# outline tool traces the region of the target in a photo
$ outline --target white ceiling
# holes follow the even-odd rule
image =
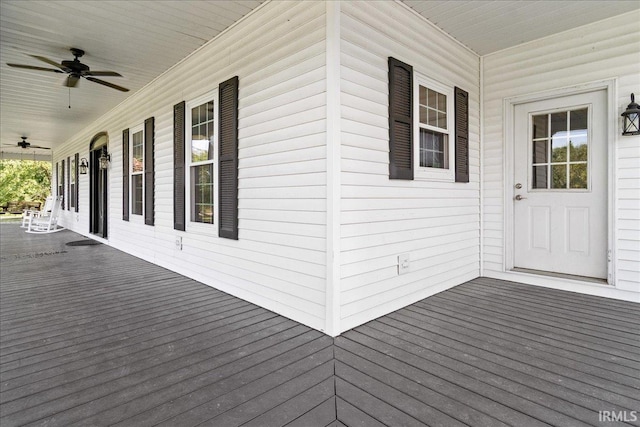
[[[5,158],[8,153],[28,154],[39,153],[49,154],[49,150],[24,150],[14,146],[21,136],[27,136],[32,144],[54,148],[78,132],[262,3],[262,0],[214,1],[165,0],[115,1],[74,0],[70,1],[0,0],[0,146]],[[477,53],[483,55],[640,8],[640,1],[430,1],[402,0],[409,6]],[[124,93],[84,80],[71,90],[63,86],[64,75],[13,68],[5,63],[17,63],[46,67],[50,66],[28,55],[44,56],[56,62],[73,59],[70,47],[82,48],[87,53],[80,60],[95,70],[118,71],[123,77],[105,77],[101,79],[129,88],[130,92]]]

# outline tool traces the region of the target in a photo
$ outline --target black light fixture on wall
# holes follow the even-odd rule
[[[111,161],[111,155],[103,152],[103,153],[99,158],[99,165],[100,169],[108,169],[110,161]]]
[[[79,173],[83,175],[87,174],[88,170],[88,162],[86,158],[82,158],[78,167],[79,169]]]
[[[628,105],[626,110],[621,114],[624,119],[623,128],[624,129],[622,135],[640,135],[640,107],[635,101],[633,92],[631,94],[631,103]]]

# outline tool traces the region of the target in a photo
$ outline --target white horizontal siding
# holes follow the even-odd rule
[[[478,276],[479,272],[479,78],[478,57],[449,38],[402,5],[394,2],[342,2],[341,7],[341,66],[340,70],[341,98],[341,228],[341,329],[345,330],[430,295]],[[412,65],[415,71],[450,86],[459,86],[470,93],[470,162],[471,182],[467,184],[419,180],[409,181],[389,181],[388,108],[388,69],[387,60],[390,55]],[[411,272],[398,276],[397,255],[410,253]]]
[[[613,78],[617,78],[616,123],[608,124],[615,127],[616,140],[610,141],[615,147],[616,207],[615,219],[616,289],[640,292],[640,233],[637,228],[640,223],[640,181],[638,173],[640,169],[640,137],[622,137],[620,114],[629,102],[629,93],[638,91],[640,84],[640,12],[636,11],[487,56],[484,59],[484,169],[483,180],[484,202],[484,272],[489,275],[498,275],[504,271],[504,171],[503,99],[511,97]]]
[[[82,157],[88,157],[89,140],[98,132],[107,130],[112,161],[109,172],[109,244],[265,307],[318,329],[324,329],[326,258],[326,208],[325,5],[321,2],[272,2],[266,4],[145,87],[62,146],[54,159],[79,151]],[[220,239],[211,235],[173,230],[173,105],[184,100],[188,101],[215,90],[220,83],[235,75],[239,76],[239,241]],[[145,118],[154,116],[155,120],[155,227],[134,220],[122,221],[122,130],[142,124]],[[64,217],[65,226],[88,235],[88,179],[87,175],[80,178],[80,217],[75,223],[71,214]],[[182,237],[183,250],[176,250],[175,237]],[[218,233],[216,224],[211,234]]]

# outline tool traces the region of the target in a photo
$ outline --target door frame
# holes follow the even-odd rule
[[[98,150],[102,150],[102,145],[98,148],[94,147],[95,143],[102,137],[107,138],[103,148],[108,152],[109,137],[107,132],[100,132],[92,137],[89,148],[89,172],[90,176],[89,191],[89,232],[95,236],[104,239],[108,239],[108,195],[109,191],[108,170],[103,170],[99,169],[99,163],[96,157]],[[98,205],[96,197],[96,190],[98,186],[98,175],[103,174],[104,189],[103,187],[102,202],[104,213],[102,223],[102,234],[99,234],[98,219]]]
[[[503,241],[503,271],[507,273],[513,273],[515,244],[514,233],[514,211],[513,198],[515,194],[514,184],[515,142],[515,106],[522,104],[601,90],[606,90],[607,105],[605,106],[607,113],[606,121],[607,129],[607,177],[608,181],[607,190],[607,242],[608,246],[607,281],[608,285],[615,285],[615,256],[616,204],[617,197],[615,144],[617,140],[616,135],[618,127],[617,107],[616,103],[617,95],[617,78],[571,86],[507,98],[503,99],[503,121],[504,125],[503,142],[503,172],[504,176],[503,201],[504,212],[503,225],[504,232]],[[578,279],[556,278],[545,276],[545,279],[553,281],[581,281]]]

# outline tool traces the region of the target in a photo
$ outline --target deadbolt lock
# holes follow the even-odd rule
[[[522,188],[522,184],[521,183],[517,183],[516,185],[515,183],[515,187],[516,189],[520,189]]]

